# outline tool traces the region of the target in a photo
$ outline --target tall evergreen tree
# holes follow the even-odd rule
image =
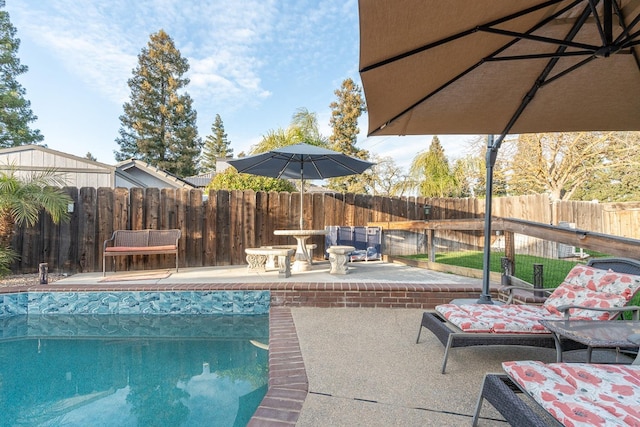
[[[116,159],[120,161],[132,158],[138,159],[179,176],[189,176],[197,173],[196,163],[203,142],[198,136],[196,124],[197,113],[192,107],[192,100],[189,94],[180,90],[189,84],[189,79],[183,77],[189,68],[187,60],[183,58],[170,37],[163,29],[150,36],[150,41],[138,56],[138,65],[133,71],[133,76],[128,82],[131,92],[130,101],[123,104],[124,114],[120,116],[121,126],[117,140],[121,150],[115,152]]]
[[[233,155],[233,151],[227,138],[222,120],[219,114],[216,114],[214,122],[212,125],[211,130],[212,134],[207,136],[204,142],[201,160],[201,170],[208,172],[216,172],[216,159],[219,158],[231,157]]]
[[[369,159],[369,152],[356,147],[358,131],[358,119],[366,109],[364,98],[361,89],[350,77],[342,82],[341,88],[334,91],[338,99],[331,103],[330,107],[332,111],[329,125],[333,128],[332,134],[329,138],[330,149],[365,160]],[[367,193],[373,186],[371,171],[362,175],[333,178],[329,180],[329,187],[335,190],[358,193]]]
[[[11,23],[9,13],[4,9],[6,1],[0,0],[0,148],[4,148],[41,142],[44,138],[38,129],[30,129],[29,124],[37,120],[30,107],[30,102],[24,98],[26,91],[16,79],[16,77],[27,72],[29,67],[21,64],[17,54],[21,42],[16,36],[17,30]]]
[[[330,107],[332,111],[330,121],[330,125],[333,129],[332,135],[329,138],[331,149],[345,154],[364,159],[368,159],[368,152],[356,148],[357,136],[359,132],[358,123],[359,118],[366,109],[364,99],[360,87],[355,84],[352,79],[348,78],[343,81],[340,89],[333,91],[338,99],[331,103]]]

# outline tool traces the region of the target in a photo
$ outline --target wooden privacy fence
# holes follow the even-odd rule
[[[44,213],[35,227],[18,229],[12,245],[21,257],[12,267],[13,272],[37,272],[39,263],[46,262],[53,272],[101,271],[102,245],[116,229],[166,229],[177,228],[181,230],[180,251],[181,267],[236,265],[246,264],[244,248],[278,244],[294,244],[293,238],[273,235],[275,229],[296,229],[299,225],[300,193],[238,191],[214,191],[204,194],[202,190],[169,189],[79,188],[65,188],[74,202],[69,222],[55,225]],[[347,193],[305,193],[303,210],[305,229],[323,229],[327,226],[362,226],[375,222],[483,218],[485,200],[466,198],[385,197]],[[546,195],[495,198],[493,215],[549,224],[561,222],[575,223],[577,228],[601,233],[640,238],[637,225],[640,218],[640,203],[601,204],[586,202],[550,202]],[[126,260],[118,260],[117,270],[171,267],[172,259],[161,256],[139,256]],[[450,242],[470,243],[478,237],[467,232],[453,231],[443,238]],[[321,236],[310,239],[320,248],[313,253],[320,258],[324,255],[324,240]],[[424,212],[424,205],[432,206],[427,218]]]
[[[278,244],[295,244],[294,238],[272,234],[275,229],[295,229],[299,227],[300,193],[239,191],[213,191],[204,195],[202,190],[139,188],[128,189],[92,188],[65,188],[74,202],[70,214],[70,221],[55,226],[44,213],[35,227],[18,229],[11,245],[21,257],[12,267],[13,272],[36,272],[40,262],[47,262],[51,271],[74,272],[101,271],[102,244],[117,229],[179,229],[183,232],[179,243],[181,267],[236,265],[246,264],[244,248]],[[349,226],[364,225],[371,220],[392,221],[424,218],[422,198],[394,198],[364,195],[332,193],[305,193],[303,209],[306,229],[321,229],[333,225]],[[167,267],[171,267],[171,260],[161,256],[136,256],[126,260],[118,260],[117,270]],[[324,248],[324,240],[320,235],[309,242]],[[317,250],[316,256],[323,257],[323,250]]]

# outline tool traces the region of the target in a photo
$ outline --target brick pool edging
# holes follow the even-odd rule
[[[269,325],[269,380],[267,392],[249,423],[248,427],[262,427],[295,426],[308,392],[308,381],[295,326],[290,308],[274,307],[270,310]]]

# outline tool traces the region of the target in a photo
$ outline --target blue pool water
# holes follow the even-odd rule
[[[0,426],[245,426],[266,393],[268,377],[268,352],[262,347],[268,340],[268,316],[204,315],[28,315],[0,319]]]

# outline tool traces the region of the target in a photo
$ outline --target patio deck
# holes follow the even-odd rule
[[[140,290],[271,289],[272,303],[270,318],[269,390],[251,422],[250,426],[387,426],[391,425],[416,426],[432,425],[449,426],[470,425],[483,377],[486,372],[501,372],[501,361],[531,359],[550,362],[555,360],[555,350],[499,346],[456,349],[450,356],[447,375],[439,374],[444,348],[433,334],[424,333],[420,344],[414,344],[423,309],[456,298],[478,297],[481,284],[479,280],[383,262],[352,263],[353,270],[345,276],[328,275],[329,264],[316,263],[312,271],[294,274],[289,279],[277,279],[278,272],[248,273],[245,267],[187,268],[161,279],[146,279],[152,272],[131,272],[109,273],[107,277],[113,280],[126,275],[135,280],[104,282],[100,273],[77,274],[49,285],[34,285],[27,290]],[[484,405],[481,426],[505,426],[507,422],[489,405]],[[596,350],[594,360],[610,360],[615,354]],[[577,351],[568,357],[580,360],[585,356]]]

